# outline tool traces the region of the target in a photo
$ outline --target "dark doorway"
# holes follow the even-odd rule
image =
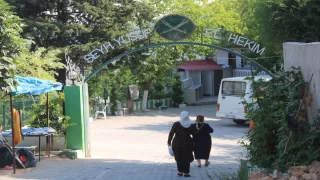
[[[229,66],[233,69],[236,69],[236,56],[230,53],[228,55],[228,62]]]
[[[223,77],[223,70],[215,70],[214,73],[214,95],[216,96],[218,95],[221,82],[221,81]]]

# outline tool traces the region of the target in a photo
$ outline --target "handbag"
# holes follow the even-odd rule
[[[170,155],[173,156],[174,156],[174,154],[173,150],[171,146],[168,146],[168,150]]]

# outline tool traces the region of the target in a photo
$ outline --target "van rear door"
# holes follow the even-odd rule
[[[219,115],[221,117],[233,119],[244,119],[245,112],[244,111],[244,105],[242,104],[243,98],[242,98],[246,91],[246,87],[247,83],[246,81],[241,81],[223,80],[222,83],[220,90],[218,99],[219,107],[219,112],[217,112]]]

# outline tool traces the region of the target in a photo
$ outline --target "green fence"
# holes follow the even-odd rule
[[[167,99],[153,100],[148,100],[146,106],[147,104],[147,109],[155,109],[156,107],[155,103],[159,102],[160,100],[162,103],[162,105],[169,107],[173,106],[172,105],[172,99],[170,98],[165,98]],[[137,111],[142,111],[142,101],[135,101],[134,104],[134,110]]]
[[[158,101],[162,101],[163,105],[162,103],[163,106],[171,107],[173,103],[172,104],[172,99],[170,98],[165,98],[167,99],[153,100],[148,100],[146,106],[147,104],[147,109],[154,109],[156,108],[155,103],[160,102]],[[136,100],[133,105],[134,111],[142,111],[142,100]],[[108,106],[107,111],[108,114],[111,114],[111,110],[110,106]],[[121,102],[122,106],[122,107],[126,107],[126,103],[125,102]],[[99,110],[102,110],[103,108],[103,106],[98,107]],[[94,113],[90,115],[92,116],[91,117],[95,114]]]
[[[28,99],[16,100],[13,101],[13,108],[17,109],[18,110],[22,110],[22,126],[23,126],[27,125],[31,115],[30,111],[33,107],[33,104],[41,102],[39,98],[33,98],[35,99],[29,98]],[[7,101],[0,101],[0,124],[2,124],[4,130],[11,129],[11,119],[10,104],[9,100],[5,100]]]

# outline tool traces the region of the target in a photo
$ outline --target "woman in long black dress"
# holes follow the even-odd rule
[[[192,128],[197,131],[196,132],[194,139],[195,144],[194,151],[195,159],[196,159],[198,163],[198,167],[201,167],[201,159],[205,159],[205,166],[207,166],[211,163],[208,160],[210,155],[211,147],[212,144],[211,137],[210,133],[213,133],[213,130],[208,123],[204,123],[204,117],[198,114],[197,119],[195,124],[192,124]]]
[[[172,148],[174,153],[174,157],[177,163],[178,172],[178,176],[182,176],[183,175],[186,177],[190,177],[190,163],[194,160],[193,153],[193,140],[191,136],[192,135],[194,134],[194,130],[191,127],[191,121],[189,117],[189,113],[186,111],[184,111],[180,113],[180,121],[175,122],[173,125],[168,138],[168,144],[170,147],[172,143]]]

